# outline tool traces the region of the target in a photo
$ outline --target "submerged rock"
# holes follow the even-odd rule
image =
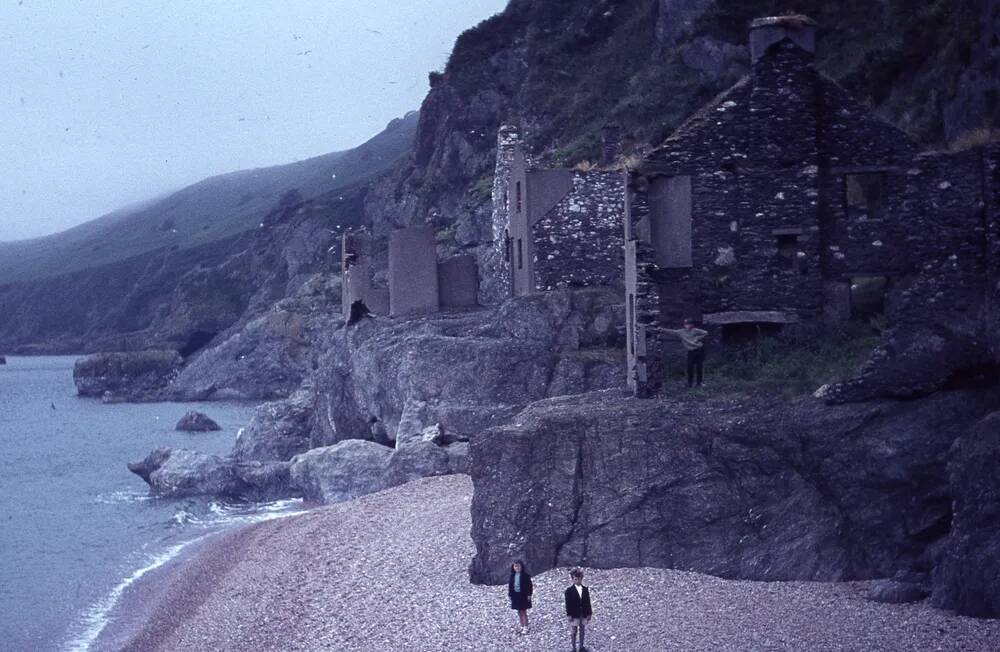
[[[217,431],[221,430],[221,426],[205,414],[197,411],[189,411],[180,419],[175,427],[175,430],[189,432],[202,432]]]

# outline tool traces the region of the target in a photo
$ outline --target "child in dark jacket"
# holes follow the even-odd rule
[[[523,560],[516,560],[512,565],[508,585],[508,592],[511,608],[518,612],[521,634],[528,634],[528,623],[527,610],[532,607],[531,601],[533,590],[531,578],[524,565]]]
[[[565,607],[571,630],[572,647],[573,651],[577,652],[577,633],[579,630],[579,652],[587,652],[584,644],[586,627],[592,616],[592,609],[589,588],[582,584],[584,573],[580,568],[574,568],[570,574],[573,584],[565,590]]]

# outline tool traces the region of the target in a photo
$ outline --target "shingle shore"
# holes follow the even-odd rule
[[[304,515],[248,526],[211,542],[158,581],[150,613],[125,650],[282,650],[375,651],[404,650],[546,651],[571,649],[562,614],[562,591],[568,583],[567,569],[556,569],[535,577],[536,597],[528,636],[516,634],[516,615],[506,607],[506,587],[475,586],[468,583],[467,567],[475,549],[469,535],[472,485],[466,475],[421,480],[360,499],[310,511]],[[586,582],[593,588],[595,616],[586,641],[591,651],[648,651],[843,650],[1000,650],[1000,622],[960,617],[922,605],[882,605],[864,599],[867,584],[769,583],[724,580],[694,573],[656,569],[588,570]]]

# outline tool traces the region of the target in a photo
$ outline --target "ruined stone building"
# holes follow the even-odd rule
[[[467,255],[457,256],[441,261],[437,258],[435,233],[432,226],[414,226],[394,231],[388,241],[388,270],[384,287],[375,282],[375,243],[370,235],[361,231],[344,234],[342,242],[342,314],[347,318],[356,302],[361,302],[365,311],[378,315],[401,316],[431,313],[443,310],[476,306],[478,302],[478,270],[475,258]]]
[[[498,270],[503,286],[509,288],[509,295],[516,296],[565,287],[620,285],[622,281],[623,214],[624,175],[618,170],[536,169],[525,152],[519,133],[514,127],[504,126],[499,130],[497,159],[493,190],[493,228],[497,259],[503,261]],[[617,155],[617,132],[610,126],[605,132],[604,164],[612,164]]]
[[[663,381],[664,348],[675,344],[662,333],[690,315],[729,340],[749,332],[775,331],[795,324],[797,329],[848,318],[864,307],[858,292],[890,295],[890,318],[930,319],[936,305],[959,311],[980,311],[989,295],[988,269],[995,266],[987,252],[989,215],[997,206],[996,147],[951,154],[918,154],[917,147],[904,133],[878,118],[814,66],[816,24],[802,15],[755,20],[750,30],[751,73],[695,114],[629,173],[624,225],[628,369],[629,385],[641,396],[655,393]],[[933,276],[920,275],[933,267]]]

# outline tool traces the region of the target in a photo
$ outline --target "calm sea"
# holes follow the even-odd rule
[[[286,514],[298,508],[294,501],[261,505],[230,505],[207,499],[168,500],[150,497],[144,482],[126,469],[126,462],[143,457],[156,446],[185,447],[218,454],[228,453],[237,431],[248,423],[254,406],[246,404],[105,404],[76,397],[72,377],[73,357],[14,358],[0,368],[0,648],[7,650],[87,650],[107,622],[122,592],[134,581],[179,553],[186,544],[231,526]],[[222,432],[187,434],[172,430],[177,421],[190,408],[206,412],[222,426]]]

